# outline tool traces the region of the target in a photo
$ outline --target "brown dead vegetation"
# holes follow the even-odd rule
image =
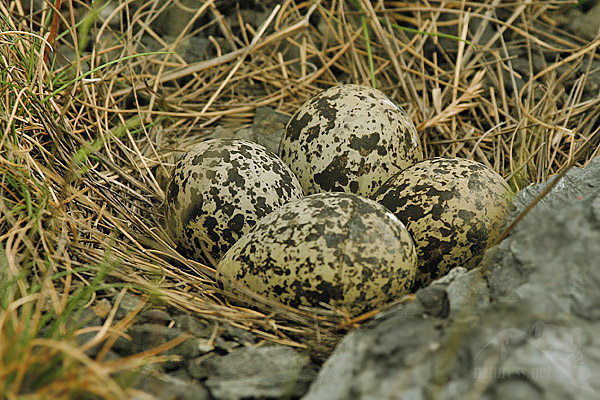
[[[19,0],[0,4],[3,19],[0,40],[0,260],[6,285],[0,320],[0,349],[7,347],[7,329],[24,329],[25,316],[39,319],[48,309],[61,316],[75,290],[91,285],[98,271],[106,271],[108,284],[147,295],[157,302],[222,324],[230,323],[270,341],[303,348],[317,359],[327,355],[345,331],[373,317],[377,312],[351,320],[342,310],[293,310],[256,297],[255,309],[236,306],[222,296],[212,268],[181,257],[163,228],[161,205],[164,199],[164,182],[176,157],[218,126],[241,128],[251,123],[255,108],[266,105],[289,114],[322,88],[342,83],[374,84],[405,108],[418,127],[427,156],[459,156],[482,162],[502,174],[514,188],[543,181],[572,165],[583,166],[598,153],[599,109],[597,68],[599,39],[584,41],[561,30],[553,17],[574,4],[552,1],[520,2],[372,1],[281,1],[260,26],[246,21],[238,8],[235,28],[218,1],[205,1],[191,9],[180,2],[149,0],[117,2],[111,13],[96,15],[87,2],[63,2],[58,19],[58,35],[53,43],[50,3],[28,12]],[[38,348],[47,348],[47,355],[62,351],[84,364],[96,379],[110,381],[109,376],[120,368],[116,363],[84,359],[81,348],[40,339],[25,352],[31,358]],[[177,53],[189,43],[188,39],[210,28],[214,57],[191,63]],[[187,17],[166,41],[152,22],[177,7]],[[0,381],[10,373],[17,388],[27,373],[7,362],[6,353],[0,350]],[[96,341],[109,344],[125,330],[127,323],[99,328]],[[80,57],[64,58],[50,49],[84,49]],[[122,395],[118,388],[105,384],[96,394]],[[103,295],[102,288],[91,292],[87,306]],[[369,42],[365,40],[364,27],[368,27]]]

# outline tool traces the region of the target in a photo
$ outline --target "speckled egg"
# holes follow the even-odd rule
[[[408,116],[402,109],[379,90],[359,85],[349,84],[329,88],[309,100],[300,107],[287,124],[278,154],[298,177],[307,194],[326,192],[347,192],[369,197],[392,175],[422,159],[422,150],[415,126]]]
[[[502,222],[511,198],[512,193],[510,188],[499,174],[482,164],[471,160],[456,158],[432,158],[418,163],[393,176],[372,197],[393,212],[404,223],[414,239],[418,258],[418,268],[415,287],[421,287],[442,276],[456,266],[474,268],[481,261],[484,251],[500,234]]]
[[[166,192],[166,224],[174,240],[185,255],[205,263],[217,262],[236,241],[262,218],[289,201],[299,199],[305,195],[296,177],[276,155],[260,145],[252,142],[233,139],[212,139],[196,145],[177,162]]]
[[[416,255],[413,242],[404,225],[387,209],[374,201],[348,193],[321,193],[288,203],[261,220],[227,252],[217,267],[218,275],[242,284],[251,290],[268,298],[294,307],[303,306],[319,307],[321,302],[336,307],[345,307],[350,313],[355,314],[377,307],[410,291],[416,271]]]

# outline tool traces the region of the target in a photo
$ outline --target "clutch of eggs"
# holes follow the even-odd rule
[[[402,109],[379,90],[364,86],[349,84],[332,87],[321,92],[307,101],[294,113],[287,125],[279,149],[279,155],[298,177],[307,194],[326,192],[349,192],[367,197],[371,195],[392,175],[422,159],[422,149],[414,124]]]
[[[251,291],[293,307],[303,306],[320,307],[322,303],[337,307],[344,307],[352,314],[363,312],[380,306],[409,292],[412,287],[416,271],[416,255],[412,239],[403,224],[387,209],[374,201],[348,193],[320,193],[287,203],[262,219],[254,227],[229,249],[217,267],[218,276],[227,291],[236,293],[234,285],[227,285],[230,280],[242,284]]]
[[[390,178],[372,197],[393,212],[406,226],[415,243],[418,260],[418,267],[415,288],[419,288],[444,275],[451,269],[458,265],[469,269],[477,266],[481,260],[486,249],[500,235],[502,222],[512,196],[512,191],[501,176],[493,170],[478,162],[459,158],[443,158],[439,157],[417,163]]]
[[[225,289],[238,294],[229,282],[234,281],[256,293],[290,306],[318,307],[323,304],[346,308],[352,315],[376,308],[440,277],[456,266],[476,267],[486,248],[497,238],[512,192],[499,174],[479,163],[461,158],[438,158],[422,161],[422,150],[414,125],[403,110],[378,90],[358,85],[341,85],[323,91],[302,105],[286,126],[278,157],[258,144],[236,139],[215,139],[199,143],[177,163],[166,193],[166,221],[173,238],[183,254],[202,262],[218,263],[217,274]]]
[[[289,201],[298,199],[304,196],[303,190],[296,177],[278,156],[256,143],[235,139],[215,139],[202,142],[194,147],[177,162],[166,192],[166,221],[168,229],[179,248],[186,256],[205,263],[216,263],[236,241],[262,218]]]

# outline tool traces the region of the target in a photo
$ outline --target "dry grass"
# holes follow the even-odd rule
[[[250,124],[256,107],[267,105],[289,114],[320,89],[340,83],[374,84],[402,105],[417,124],[427,157],[440,155],[459,156],[480,161],[498,171],[516,188],[544,180],[571,165],[584,165],[598,153],[599,103],[589,79],[596,71],[598,39],[588,43],[559,30],[553,17],[571,5],[552,1],[521,2],[365,1],[282,1],[263,25],[244,20],[244,12],[228,19],[220,1],[206,1],[192,8],[169,1],[116,1],[110,12],[99,13],[84,2],[65,2],[57,19],[58,35],[52,46],[64,52],[49,54],[53,14],[49,4],[32,11],[24,10],[21,1],[2,2],[0,42],[0,284],[0,391],[16,396],[37,373],[48,376],[40,365],[58,362],[67,372],[34,389],[36,395],[59,397],[74,388],[108,398],[128,396],[110,377],[117,371],[161,359],[154,353],[114,363],[89,358],[71,339],[82,332],[68,332],[63,316],[91,304],[110,287],[153,295],[155,301],[219,323],[231,323],[271,341],[303,348],[317,359],[326,356],[344,332],[377,312],[350,321],[343,311],[294,310],[257,298],[255,310],[236,306],[224,299],[214,280],[214,269],[181,257],[163,228],[162,211],[165,178],[177,155],[199,141],[218,125],[237,128]],[[189,64],[180,54],[194,36],[210,32],[212,57]],[[131,321],[116,322],[109,318],[94,340],[108,348]],[[173,23],[169,38],[152,23],[179,8],[183,23]],[[41,327],[53,325],[52,335],[40,336]],[[8,350],[18,338],[18,353]],[[369,42],[365,42],[364,26],[368,26]],[[528,63],[516,65],[518,54]]]

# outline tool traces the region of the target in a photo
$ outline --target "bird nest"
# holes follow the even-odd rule
[[[302,103],[322,89],[345,82],[375,86],[403,106],[417,126],[426,157],[457,156],[479,161],[503,175],[514,189],[545,180],[573,165],[583,166],[599,152],[598,39],[584,40],[561,29],[561,17],[571,5],[552,2],[496,2],[311,1],[253,2],[250,10],[228,1],[186,2],[148,0],[110,3],[108,7],[95,8],[84,2],[55,3],[58,13],[47,3],[27,10],[19,0],[0,5],[3,14],[0,51],[0,128],[0,225],[2,273],[11,284],[6,300],[18,309],[29,302],[60,316],[74,294],[93,286],[85,300],[89,306],[103,296],[107,287],[138,293],[160,307],[170,307],[219,323],[231,324],[272,342],[303,348],[315,358],[325,358],[346,331],[377,315],[381,310],[353,318],[340,309],[292,309],[253,295],[254,305],[248,308],[221,294],[213,267],[182,257],[164,228],[165,183],[177,157],[219,127],[233,129],[248,127],[258,106],[269,106],[284,114],[292,114]],[[39,297],[27,298],[35,285]],[[108,327],[101,336],[105,339],[114,333]]]

